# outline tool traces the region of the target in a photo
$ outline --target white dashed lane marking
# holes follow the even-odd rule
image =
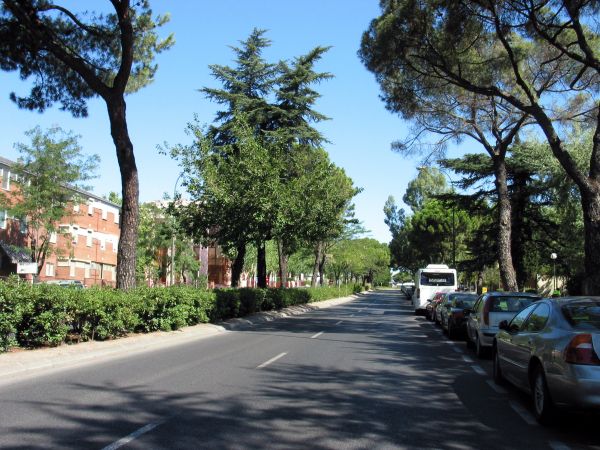
[[[531,425],[537,425],[537,422],[535,418],[529,412],[519,404],[515,402],[512,401],[508,403],[514,411],[528,424]]]
[[[311,336],[311,339],[315,339],[322,335],[324,332],[322,331],[315,334],[316,335]]]
[[[474,371],[480,375],[485,376],[487,375],[487,373],[481,366],[474,364],[471,366]]]
[[[256,369],[261,369],[267,366],[281,358],[288,354],[286,353],[288,352],[283,352],[276,356],[263,363],[256,367]]]
[[[103,448],[102,450],[115,450],[129,443],[144,434],[147,433],[165,422],[168,419],[164,419],[150,423],[128,435]]]
[[[507,390],[502,387],[498,385],[492,380],[487,379],[486,382],[496,393],[501,394],[507,394],[508,392]]]

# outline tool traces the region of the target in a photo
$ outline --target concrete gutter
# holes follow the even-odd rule
[[[215,324],[202,324],[182,328],[176,331],[135,334],[115,340],[85,342],[77,344],[64,344],[58,347],[29,350],[19,349],[0,354],[0,386],[46,374],[68,369],[126,357],[136,354],[183,344],[233,331],[284,318],[303,314],[310,311],[336,306],[357,299],[358,295],[348,296],[304,305],[293,306],[277,311],[262,312],[242,318],[238,318]]]

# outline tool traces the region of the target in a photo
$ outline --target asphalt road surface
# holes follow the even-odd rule
[[[529,411],[529,398],[513,389],[500,389],[491,382],[491,361],[478,361],[462,341],[451,342],[422,317],[414,317],[411,305],[396,291],[372,292],[343,305],[219,335],[187,344],[18,382],[0,388],[0,448],[22,449],[43,448],[151,449],[160,448],[194,449],[199,448],[262,449],[268,448],[347,449],[362,448],[537,449],[600,448],[599,414],[570,414],[551,429],[538,426]]]

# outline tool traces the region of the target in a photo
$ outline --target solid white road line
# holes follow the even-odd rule
[[[158,421],[153,422],[118,440],[108,446],[105,447],[101,450],[115,450],[129,443],[144,434],[150,431],[160,425],[164,423],[167,419],[163,419]]]
[[[525,409],[519,404],[515,402],[512,401],[508,403],[514,411],[528,424],[531,425],[537,425],[537,422],[535,418]]]
[[[474,364],[471,366],[474,371],[480,375],[486,376],[487,374],[487,372],[480,366],[476,364]]]
[[[554,450],[570,450],[570,447],[567,445],[559,441],[549,441],[548,443],[551,449]]]
[[[272,358],[256,367],[256,369],[260,369],[265,367],[281,358],[286,355],[287,355],[287,352],[284,352]]]
[[[462,358],[466,363],[472,363],[474,362],[473,359],[466,355],[463,355]],[[457,348],[456,346],[455,348]]]
[[[339,321],[333,325],[337,325],[336,326],[341,324],[342,322],[343,324],[343,320],[341,320]]]
[[[508,391],[502,387],[498,385],[492,380],[488,379],[486,382],[496,393],[503,394],[507,394]]]
[[[316,333],[315,335],[311,336],[311,339],[315,339],[322,335],[325,332],[321,331],[323,332]]]

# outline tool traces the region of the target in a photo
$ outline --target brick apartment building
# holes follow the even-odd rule
[[[40,282],[55,280],[79,280],[87,286],[96,285],[105,285],[114,286],[116,282],[117,251],[120,232],[119,221],[120,207],[89,192],[75,190],[79,202],[71,206],[70,214],[64,217],[58,225],[59,233],[53,233],[50,237],[50,243],[53,248],[36,278]],[[17,271],[17,265],[32,260],[24,249],[29,247],[26,234],[26,223],[18,218],[11,217],[8,210],[0,210],[0,275],[6,276]],[[0,156],[0,189],[11,192],[16,189],[15,176],[11,171],[13,162]]]
[[[74,190],[79,202],[72,205],[69,214],[58,223],[59,233],[53,233],[49,240],[53,248],[40,271],[34,279],[39,282],[46,282],[56,280],[79,280],[86,286],[100,285],[109,286],[116,286],[116,275],[117,253],[120,231],[119,220],[120,206],[86,191]],[[0,278],[16,273],[19,266],[24,266],[31,262],[31,256],[27,250],[31,244],[27,240],[26,223],[18,218],[10,217],[8,210],[0,210]],[[219,247],[204,247],[194,246],[194,251],[202,264],[201,273],[208,276],[209,287],[230,285],[230,262],[222,253]],[[13,162],[0,156],[0,190],[12,192],[16,189],[15,176],[11,171]],[[159,264],[168,267],[169,249],[165,249],[157,254]],[[164,269],[161,284],[170,284],[168,270]],[[31,279],[32,275],[22,275],[23,278]],[[183,282],[176,278],[175,283]]]

